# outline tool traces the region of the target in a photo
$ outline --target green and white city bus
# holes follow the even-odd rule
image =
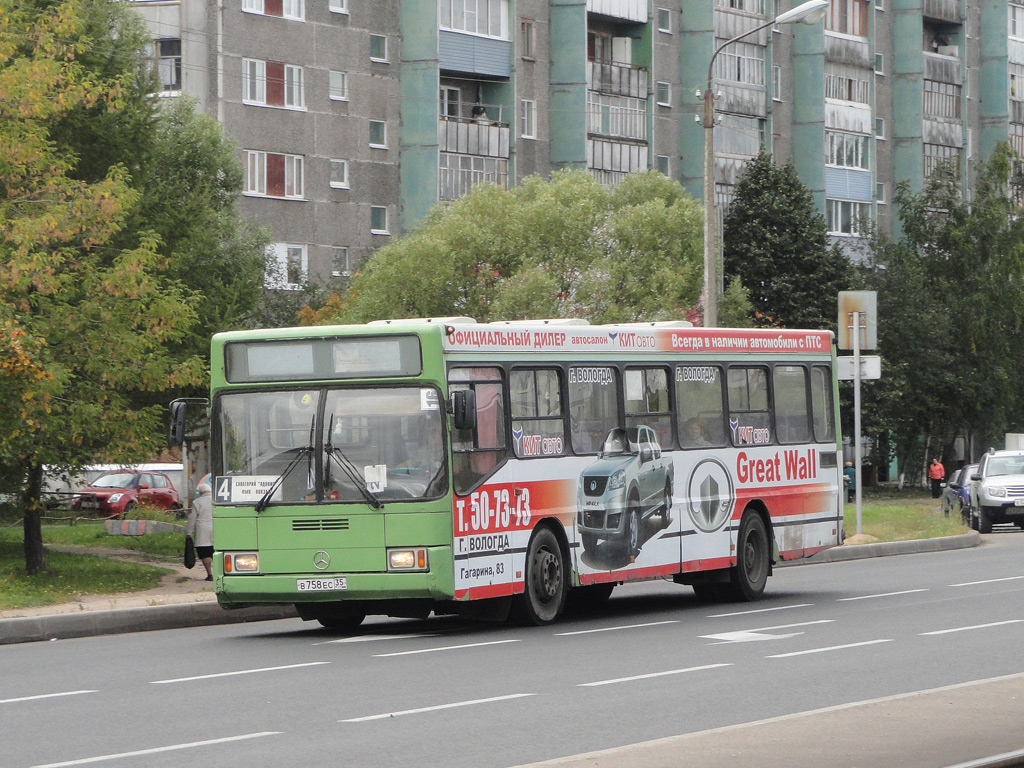
[[[658,577],[689,585],[702,597],[760,598],[774,562],[810,556],[842,541],[841,458],[834,338],[825,331],[707,329],[654,324],[591,325],[559,320],[478,324],[464,317],[222,333],[212,341],[211,441],[216,593],[224,608],[294,603],[301,617],[334,628],[355,628],[368,613],[422,618],[435,611],[502,618],[512,610],[527,621],[544,625],[559,616],[569,592],[597,603],[618,583]],[[184,409],[175,409],[176,429],[181,434]]]

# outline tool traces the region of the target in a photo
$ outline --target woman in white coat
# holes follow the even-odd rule
[[[196,557],[202,562],[207,574],[205,581],[212,581],[213,535],[212,506],[212,487],[206,483],[200,483],[197,487],[198,496],[193,501],[186,525],[186,535],[192,536],[196,550]]]

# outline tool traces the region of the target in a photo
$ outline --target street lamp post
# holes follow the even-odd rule
[[[704,233],[704,327],[716,327],[718,323],[718,287],[716,255],[714,246],[716,229],[714,195],[714,120],[713,67],[718,54],[727,46],[774,24],[786,24],[798,22],[814,24],[822,19],[828,4],[827,0],[809,0],[759,26],[726,41],[714,51],[708,66],[707,87],[703,95],[704,107],[704,208],[705,212]]]

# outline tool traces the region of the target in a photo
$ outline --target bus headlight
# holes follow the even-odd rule
[[[259,572],[259,564],[258,553],[254,552],[242,552],[238,553],[224,553],[224,574],[250,574]]]
[[[403,548],[399,549],[387,549],[388,567],[389,571],[426,571],[428,567],[427,551],[426,548]]]

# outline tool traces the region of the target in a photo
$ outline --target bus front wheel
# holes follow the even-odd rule
[[[537,530],[531,540],[527,552],[525,567],[525,589],[519,600],[519,612],[525,621],[539,626],[551,623],[562,610],[566,593],[566,581],[564,557],[557,538],[549,528],[543,527]]]
[[[752,511],[747,511],[742,519],[737,540],[737,562],[730,575],[729,589],[733,598],[740,601],[757,601],[763,594],[770,570],[769,549],[767,530],[764,522],[760,515]]]

